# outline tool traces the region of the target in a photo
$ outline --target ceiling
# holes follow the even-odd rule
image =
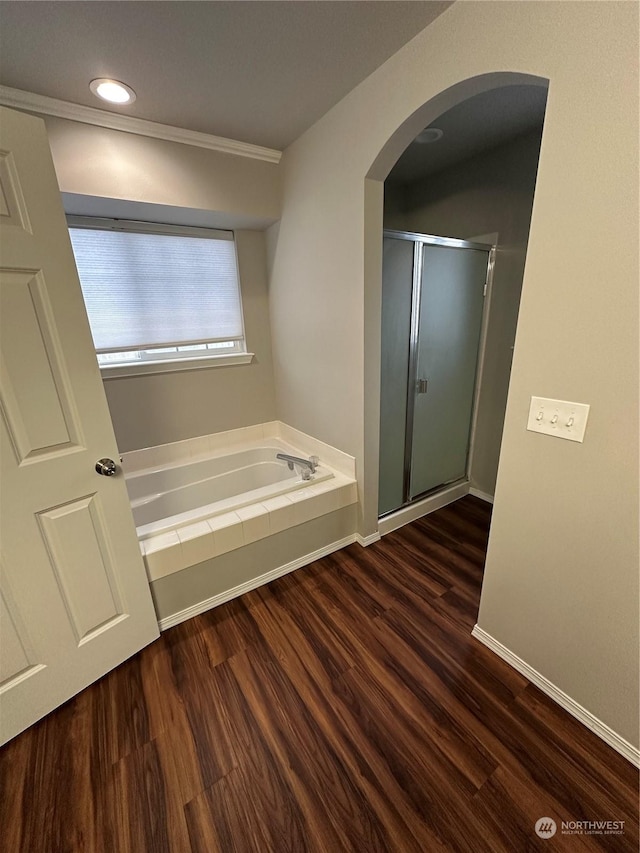
[[[0,84],[67,101],[275,149],[283,150],[360,82],[452,4],[445,2],[406,0],[246,0],[195,2],[188,0],[157,0],[8,2],[0,2]],[[133,87],[138,99],[130,107],[109,107],[89,93],[89,82],[96,77],[113,77]]]
[[[547,88],[528,85],[516,85],[487,91],[468,99],[440,116],[430,127],[436,127],[443,131],[442,139],[429,144],[411,143],[394,166],[387,179],[390,183],[405,184],[427,176],[484,151],[504,143],[528,131],[542,128],[547,95]]]

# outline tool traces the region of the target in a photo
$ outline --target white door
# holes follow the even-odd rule
[[[103,456],[120,461],[95,355],[43,120],[0,108],[0,474],[0,742],[5,742],[157,637],[158,627],[122,475],[99,476],[94,465]]]

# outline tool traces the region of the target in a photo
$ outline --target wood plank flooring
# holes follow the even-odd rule
[[[489,519],[489,506],[470,496],[390,535],[365,550],[356,544],[164,633],[159,640],[8,744],[0,753],[1,843],[4,853],[234,853],[430,853],[434,851],[636,851],[638,847],[638,778],[631,765],[470,636],[477,614]],[[561,835],[561,820],[625,820],[624,835]],[[557,820],[559,830],[551,840],[537,837],[533,825],[542,816]]]

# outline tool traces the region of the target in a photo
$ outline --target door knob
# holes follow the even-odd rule
[[[102,458],[96,462],[95,469],[97,473],[106,476],[114,476],[117,472],[117,467],[115,463],[112,459],[106,458]]]

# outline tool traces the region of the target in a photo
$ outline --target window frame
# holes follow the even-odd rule
[[[158,373],[187,371],[197,369],[247,364],[253,360],[254,353],[247,351],[242,292],[237,244],[233,230],[169,224],[138,220],[66,214],[68,228],[113,231],[122,231],[145,234],[153,234],[197,237],[231,241],[234,247],[242,336],[240,340],[230,341],[229,352],[213,354],[212,349],[222,342],[219,338],[180,344],[167,342],[159,346],[121,351],[145,354],[142,358],[109,362],[99,361],[99,355],[106,355],[110,353],[95,353],[99,368],[103,379]],[[174,348],[185,353],[194,352],[193,345],[211,346],[206,355],[168,354],[159,351]]]

